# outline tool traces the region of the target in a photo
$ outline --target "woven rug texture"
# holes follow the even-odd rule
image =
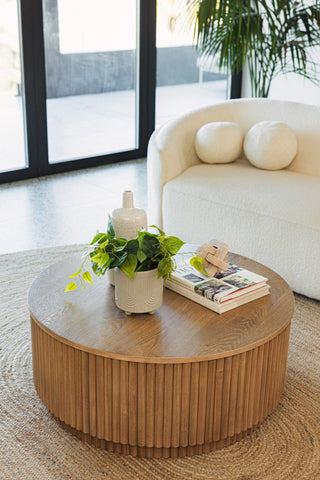
[[[297,479],[320,480],[320,302],[296,295],[296,307],[291,330],[286,387],[278,406],[255,432],[240,442],[221,450],[199,456],[174,459],[143,459],[106,452],[84,443],[62,429],[39,399],[33,385],[30,326],[27,302],[27,292],[33,280],[44,268],[79,251],[79,247],[73,246],[22,252],[0,256],[0,303],[1,307],[0,328],[0,480],[108,480],[196,479],[211,480],[286,480]]]

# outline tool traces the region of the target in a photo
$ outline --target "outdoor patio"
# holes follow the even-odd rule
[[[47,100],[49,156],[50,163],[115,152],[129,150],[135,148],[135,92],[130,90],[98,94],[80,95],[51,99]],[[156,127],[169,120],[189,110],[221,101],[226,98],[226,80],[161,87],[157,87],[156,108]],[[0,100],[0,171],[23,168],[25,164],[21,97],[8,97],[2,96]]]

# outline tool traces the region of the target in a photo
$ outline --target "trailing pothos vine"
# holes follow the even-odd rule
[[[163,277],[164,282],[172,273],[177,266],[174,257],[185,243],[177,237],[173,236],[167,236],[159,227],[153,226],[157,233],[153,233],[143,230],[137,232],[137,237],[131,240],[127,240],[123,238],[116,238],[113,226],[109,219],[108,229],[106,233],[98,233],[84,250],[83,259],[80,269],[68,277],[74,280],[67,285],[65,291],[72,291],[78,288],[79,284],[84,290],[86,282],[92,284],[92,278],[89,268],[90,264],[93,273],[99,276],[103,276],[109,270],[118,267],[132,280],[135,273],[140,272],[158,269],[158,278]],[[204,265],[204,260],[201,256],[196,255],[191,258],[190,262],[199,272],[205,272]]]

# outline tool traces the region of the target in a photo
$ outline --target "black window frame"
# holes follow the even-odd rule
[[[4,183],[81,169],[141,158],[147,156],[147,148],[149,139],[155,127],[156,68],[156,0],[140,0],[139,11],[139,48],[138,53],[139,77],[138,109],[139,113],[138,132],[138,148],[131,150],[85,158],[68,160],[57,163],[49,163],[48,154],[48,145],[46,99],[45,50],[44,46],[43,13],[42,0],[18,0],[18,7],[21,27],[22,63],[22,72],[24,89],[27,150],[27,159],[28,165],[24,168],[10,171],[0,172],[0,183]],[[232,78],[230,93],[230,98],[237,98],[241,96],[241,74]]]

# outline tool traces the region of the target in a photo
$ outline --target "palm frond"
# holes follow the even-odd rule
[[[194,36],[197,48],[202,53],[208,55],[219,55],[219,68],[227,67],[231,73],[238,73],[247,62],[252,77],[252,87],[256,95],[265,96],[269,90],[271,81],[279,72],[284,73],[292,71],[307,78],[314,78],[312,59],[307,51],[308,47],[320,46],[320,0],[286,0],[190,0],[188,8],[188,23],[194,26]]]

